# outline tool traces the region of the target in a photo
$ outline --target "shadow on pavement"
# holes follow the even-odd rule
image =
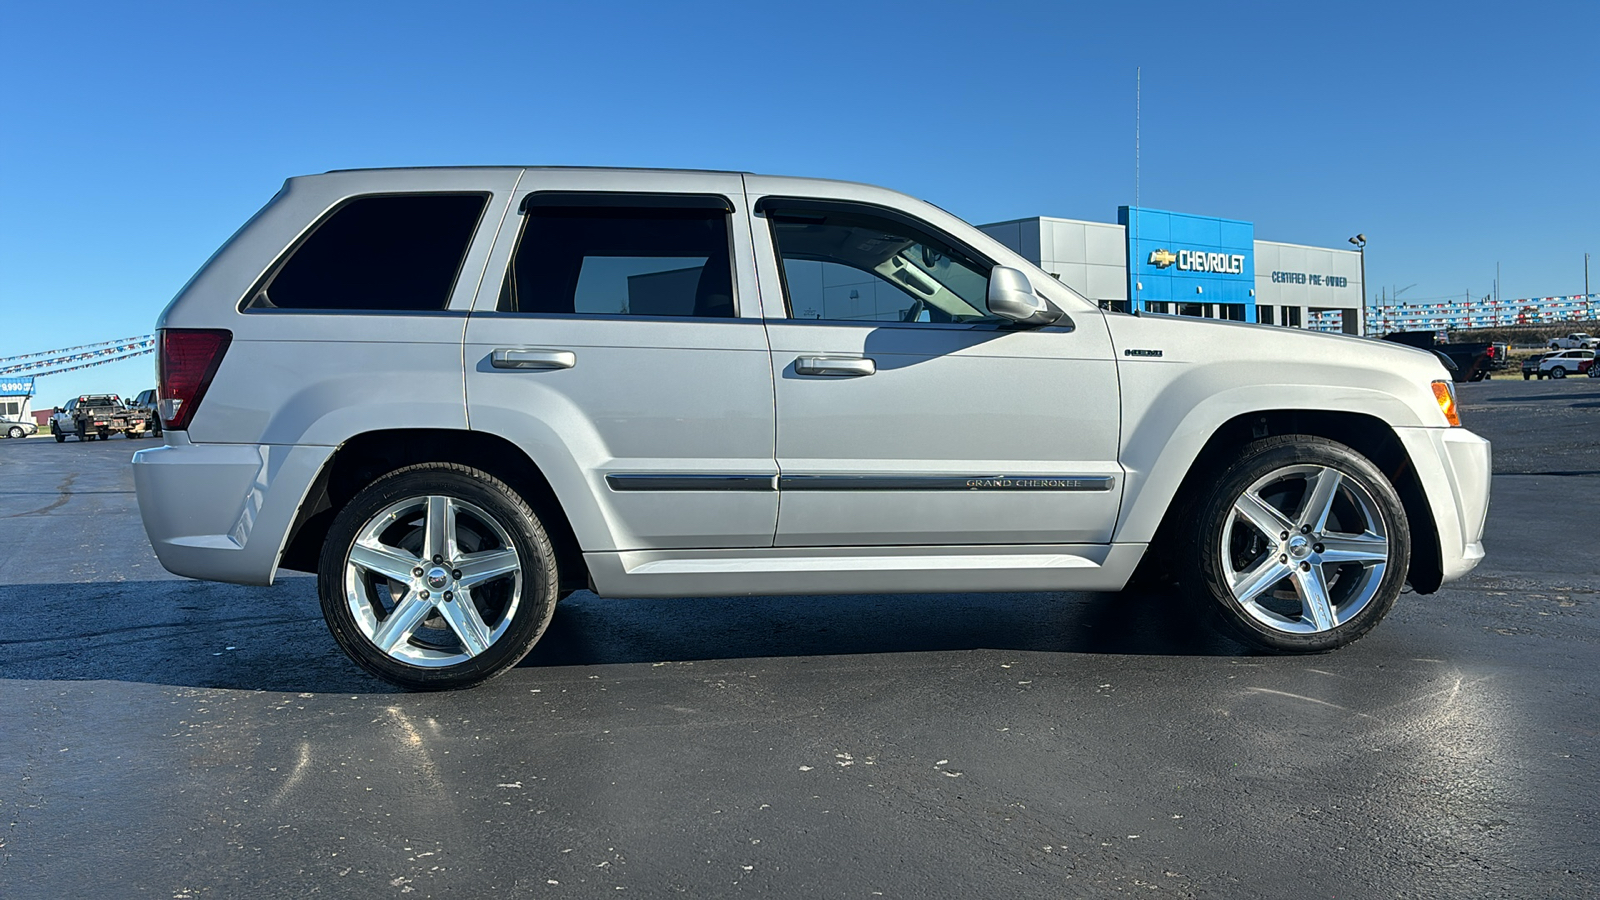
[[[583,591],[561,602],[543,639],[521,666],[531,668],[675,661],[1000,649],[1091,654],[1243,656],[1252,651],[1214,632],[1174,596],[1130,591],[1119,594],[1061,593],[866,595],[608,601]],[[323,624],[313,579],[295,577],[266,589],[176,580],[0,586],[0,607],[34,609],[37,614],[13,618],[0,636],[0,678],[19,680],[110,680],[205,688],[299,692],[382,693],[391,689],[358,669],[336,646]]]
[[[771,657],[1003,649],[1051,652],[1145,655],[1248,655],[1250,650],[1216,633],[1175,597],[1131,592],[1119,593],[1033,593],[920,595],[858,595],[615,601],[580,592],[561,603],[544,637],[522,666],[551,666]]]

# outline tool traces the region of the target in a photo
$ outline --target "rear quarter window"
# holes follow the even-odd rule
[[[278,262],[245,302],[245,310],[358,311],[437,311],[447,307],[465,255],[488,200],[487,193],[432,193],[358,197],[344,202],[330,212]]]

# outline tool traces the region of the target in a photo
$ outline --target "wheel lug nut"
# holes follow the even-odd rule
[[[1309,525],[1301,525],[1301,532],[1305,534],[1310,533],[1311,529]]]
[[[1320,543],[1316,543],[1313,547],[1314,552],[1319,553],[1324,552],[1324,545]]]
[[[1280,554],[1280,563],[1288,563],[1288,554]]]
[[[422,590],[420,593],[420,598],[426,600],[430,598],[430,592],[427,590]]]
[[[1312,568],[1309,562],[1302,562],[1300,566],[1302,571],[1308,571]]]
[[[424,570],[420,567],[416,567],[413,571],[414,576],[419,577],[423,576]]]
[[[1281,533],[1280,539],[1285,540],[1289,539],[1289,532],[1285,531]]]
[[[458,580],[461,578],[461,573],[459,569],[454,569],[456,570],[452,570],[451,577]]]
[[[436,554],[431,558],[435,564],[441,563],[443,560],[443,556]]]
[[[446,591],[443,596],[443,599],[447,602],[453,601],[453,592],[449,591]]]

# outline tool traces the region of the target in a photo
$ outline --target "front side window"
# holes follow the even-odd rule
[[[329,214],[280,264],[250,299],[247,309],[285,309],[315,311],[439,311],[446,307],[477,224],[487,203],[487,194],[468,194],[415,194],[360,197],[346,202]]]
[[[961,324],[1004,321],[987,313],[988,264],[975,260],[970,254],[925,231],[871,210],[831,204],[808,207],[804,201],[784,201],[764,206],[781,263],[790,318],[869,323],[882,322]]]
[[[527,205],[523,228],[496,307],[503,312],[596,316],[735,317],[727,208],[707,203],[700,206],[614,205],[615,199],[588,205],[579,198],[562,200],[565,205]]]

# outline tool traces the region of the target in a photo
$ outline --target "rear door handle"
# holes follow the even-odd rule
[[[855,377],[875,374],[876,370],[875,361],[869,358],[822,357],[818,356],[803,356],[796,359],[794,365],[796,374],[813,376]]]
[[[506,348],[496,348],[491,355],[491,366],[498,369],[533,369],[537,370],[560,369],[568,369],[575,366],[576,357],[574,352],[563,350]]]

